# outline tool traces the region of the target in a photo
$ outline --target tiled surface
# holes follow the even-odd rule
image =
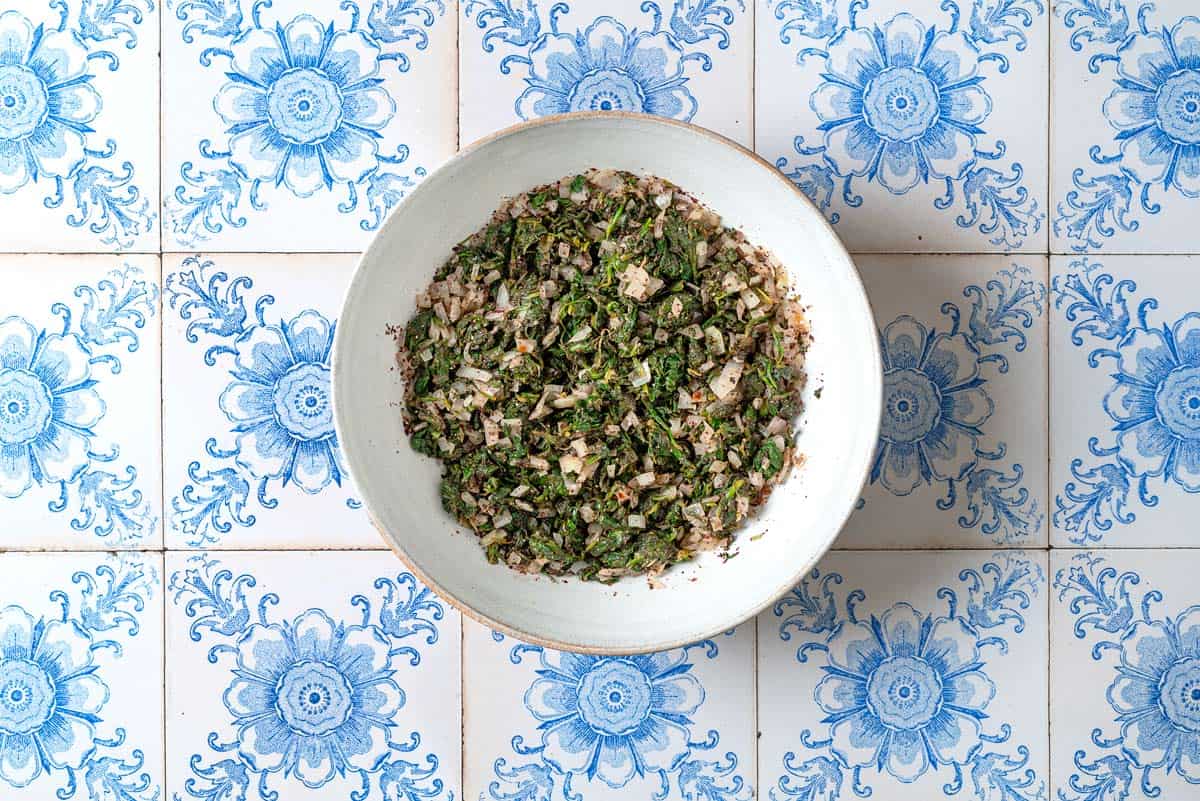
[[[1051,378],[1057,387],[1051,407],[1051,494],[1054,501],[1053,544],[1129,547],[1196,546],[1196,498],[1200,488],[1200,443],[1196,438],[1200,416],[1200,382],[1197,378],[1200,298],[1196,258],[1189,256],[1101,256],[1088,258],[1057,256],[1053,259]]]
[[[1072,0],[1058,4],[1062,20],[1053,26],[1054,154],[1051,187],[1054,251],[1065,252],[1167,253],[1195,251],[1195,237],[1186,224],[1197,212],[1196,198],[1200,193],[1200,162],[1193,148],[1200,130],[1200,106],[1195,105],[1200,89],[1192,54],[1200,45],[1200,26],[1195,22],[1196,6],[1188,0],[1095,3]]]
[[[464,790],[467,797],[499,800],[529,792],[541,781],[548,783],[542,790],[599,799],[631,797],[689,797],[707,787],[723,798],[746,799],[752,797],[755,771],[754,659],[756,631],[752,620],[724,636],[661,654],[620,658],[567,654],[520,643],[471,622],[464,624]],[[595,726],[617,733],[643,702],[650,708],[647,723],[628,736],[604,737]]]
[[[991,555],[977,552],[843,552],[830,555],[793,591],[759,617],[759,781],[778,799],[838,798],[837,790],[870,789],[877,798],[920,801],[965,784],[965,792],[986,793],[992,787],[1011,787],[1014,798],[1044,798],[1048,782],[1047,675],[1030,667],[1048,662],[1046,553],[1011,550]]]
[[[1198,779],[1194,616],[1200,494],[1200,238],[1192,221],[1200,185],[1200,25],[1188,0],[917,0],[621,0],[362,0],[283,3],[0,2],[0,521],[0,798],[147,801],[703,798],[707,801],[966,798],[975,801],[1186,801]],[[639,660],[573,658],[493,637],[420,588],[377,538],[343,470],[328,418],[328,343],[356,253],[406,192],[461,145],[549,111],[594,108],[640,109],[702,124],[757,150],[815,199],[858,257],[888,359],[886,413],[875,469],[836,549],[777,607],[708,644]]]
[[[334,439],[329,381],[330,354],[339,302],[356,260],[352,254],[228,254],[200,256],[165,255],[164,302],[164,435],[163,440],[166,535],[169,547],[269,548],[380,547],[380,539],[354,496]],[[291,414],[279,415],[262,402],[281,381],[290,386]]]
[[[1044,546],[1046,538],[1047,259],[1043,256],[934,256],[864,255],[857,259],[880,328],[887,374],[881,446],[859,509],[855,511],[837,543],[841,547],[989,547],[993,544]],[[952,409],[941,428],[914,442],[912,433],[935,396]],[[956,371],[939,370],[947,358],[956,359]]]
[[[1047,138],[1047,41],[1050,18],[1041,1],[889,0],[855,4],[792,2],[758,3],[756,70],[756,151],[804,186],[832,219],[852,251],[908,252],[1046,250]]]
[[[137,0],[103,3],[87,1],[6,0],[0,8],[5,71],[0,91],[0,220],[4,220],[1,252],[88,251],[157,251],[159,247],[159,38],[160,18],[158,4]]]
[[[0,782],[4,782],[4,797],[42,801],[75,797],[95,799],[145,799],[161,797],[164,788],[163,665],[164,640],[162,558],[161,554],[10,553],[0,555],[0,640],[3,644],[3,682],[0,686],[0,724],[6,731],[0,758]]]
[[[8,289],[0,303],[0,340],[5,370],[0,377],[0,423],[6,449],[0,465],[0,501],[3,505],[4,548],[41,549],[151,548],[161,546],[160,437],[159,256],[158,255],[0,255],[0,270]]]
[[[456,16],[440,2],[305,2],[294,1],[243,7],[238,3],[177,2],[163,25],[163,197],[164,245],[167,250],[309,251],[362,249],[387,213],[419,178],[455,151],[454,52]],[[281,215],[295,222],[285,228],[270,222]]]
[[[1192,692],[1200,683],[1195,575],[1200,562],[1195,551],[1174,551],[1168,560],[1151,551],[1057,552],[1051,553],[1055,597],[1051,605],[1051,702],[1052,768],[1056,790],[1064,801],[1111,797],[1181,799],[1193,797],[1200,769],[1196,754],[1197,698]]]
[[[240,553],[168,555],[168,648],[172,658],[167,680],[168,790],[172,797],[220,797],[223,788],[242,783],[291,799],[349,797],[460,797],[460,616],[431,594],[389,553]]]

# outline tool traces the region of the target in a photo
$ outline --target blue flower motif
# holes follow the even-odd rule
[[[391,718],[404,702],[404,694],[392,678],[394,654],[386,636],[376,626],[348,626],[335,622],[322,610],[312,609],[284,624],[252,624],[238,640],[236,677],[222,697],[239,730],[239,751],[254,772],[294,774],[308,787],[317,789],[348,770],[370,772],[379,769],[391,753],[388,731],[393,725]]]
[[[691,673],[683,651],[614,658],[541,651],[539,677],[525,694],[525,705],[541,723],[544,759],[560,772],[597,777],[613,788],[624,787],[635,775],[671,771],[690,753],[689,719],[704,700],[704,689]]]
[[[86,159],[84,134],[93,131],[88,125],[101,110],[101,98],[89,82],[91,77],[87,72],[88,49],[73,30],[45,30],[42,25],[35,26],[21,13],[10,10],[0,14],[0,193],[13,193],[30,181],[45,176],[64,178],[74,175]]]
[[[930,335],[924,325],[905,314],[886,326],[881,337],[884,361],[883,408],[880,439],[872,472],[872,482],[877,480],[896,495],[908,495],[923,482],[962,480],[976,464],[980,427],[991,415],[995,405],[981,386],[984,382],[979,373],[980,350],[963,333]]]
[[[222,393],[219,404],[237,433],[237,462],[258,479],[283,479],[285,484],[293,482],[307,493],[317,493],[332,481],[341,485],[342,470],[332,414],[330,382],[330,354],[335,326],[319,313],[310,309],[277,326],[254,326],[239,337],[234,346],[237,355],[232,373],[235,379]]]
[[[830,40],[824,80],[810,98],[810,106],[822,121],[818,129],[824,132],[825,158],[840,176],[868,176],[896,194],[904,194],[919,182],[932,178],[957,180],[964,177],[976,161],[976,137],[993,106],[978,73],[979,49],[964,33],[928,29],[909,13],[900,13],[879,29],[846,28]]]
[[[37,621],[21,607],[9,606],[0,611],[0,780],[19,788],[32,783],[45,769],[80,769],[96,749],[92,726],[100,720],[97,714],[109,698],[108,688],[95,672],[92,637],[74,620]]]
[[[1200,18],[1189,16],[1182,19],[1171,29],[1142,31],[1128,38],[1117,51],[1117,86],[1105,101],[1103,110],[1111,125],[1118,130],[1116,138],[1121,144],[1121,165],[1141,183],[1173,186],[1187,197],[1200,197]]]
[[[1107,698],[1118,715],[1125,753],[1138,768],[1165,768],[1179,773],[1190,782],[1200,783],[1200,607],[1192,606],[1173,620],[1137,620],[1120,639],[1120,664],[1117,668],[1117,677],[1108,688]]]
[[[272,30],[252,27],[232,42],[230,79],[214,100],[214,109],[228,124],[230,161],[247,179],[280,182],[298,196],[306,197],[334,183],[357,183],[378,167],[378,132],[388,124],[396,110],[395,102],[381,86],[379,74],[380,47],[362,31],[337,31],[306,14]]]
[[[668,32],[631,30],[612,17],[602,15],[582,32],[546,34],[529,52],[528,86],[516,102],[516,111],[522,119],[567,112],[620,110],[648,113],[690,121],[697,109],[697,102],[686,87],[687,78],[684,73],[684,52]]]
[[[1116,347],[1117,363],[1116,383],[1104,397],[1105,409],[1116,423],[1118,458],[1132,476],[1167,476],[1189,492],[1200,492],[1200,313],[1188,313],[1169,329],[1132,328]]]
[[[102,419],[106,409],[104,402],[94,388],[95,382],[91,376],[91,356],[76,334],[40,334],[23,318],[9,317],[0,322],[0,495],[12,498],[22,495],[34,482],[72,482],[90,465],[92,427]]]
[[[843,623],[829,640],[827,674],[814,691],[817,703],[828,716],[822,722],[831,724],[832,750],[849,768],[877,765],[902,782],[913,782],[932,767],[968,764],[981,741],[979,721],[986,717],[984,710],[995,694],[995,686],[983,671],[975,633],[962,619],[922,615],[905,602],[893,606],[881,618]]]

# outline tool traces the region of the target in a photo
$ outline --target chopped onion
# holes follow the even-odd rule
[[[649,384],[651,380],[651,374],[649,366],[646,361],[640,361],[635,369],[629,375],[629,379],[632,386],[636,388]]]
[[[646,518],[640,514],[632,514],[627,517],[627,524],[629,528],[644,529],[646,526]]]
[[[740,359],[733,359],[725,364],[718,376],[709,382],[709,387],[720,401],[731,395],[740,380],[745,365]]]
[[[493,378],[493,374],[489,371],[474,367],[464,365],[457,370],[457,376],[468,380],[483,382],[488,382]]]
[[[726,351],[724,337],[721,331],[714,326],[709,326],[704,329],[704,333],[707,347],[714,353],[718,355],[724,355]]]

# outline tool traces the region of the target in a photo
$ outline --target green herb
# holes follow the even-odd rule
[[[736,528],[757,509],[792,466],[793,419],[799,412],[807,328],[776,261],[683,192],[661,179],[610,171],[593,171],[538,188],[505,202],[486,227],[459,244],[418,301],[418,310],[397,336],[406,379],[405,425],[413,448],[444,462],[440,493],[445,510],[476,532],[489,560],[530,572],[612,581],[623,575],[658,572],[705,549],[718,548],[726,559]]]

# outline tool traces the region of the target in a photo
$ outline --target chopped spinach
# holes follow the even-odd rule
[[[588,171],[507,200],[484,228],[458,245],[418,301],[418,310],[397,335],[406,381],[405,424],[413,449],[443,461],[440,495],[445,509],[479,536],[488,559],[520,570],[604,581],[641,573],[656,574],[706,548],[729,549],[735,529],[757,509],[793,464],[793,418],[799,413],[807,326],[777,261],[676,187],[660,179],[610,171]]]

